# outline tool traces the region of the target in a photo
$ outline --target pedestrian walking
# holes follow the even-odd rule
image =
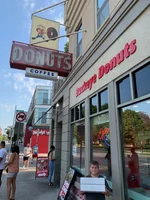
[[[23,169],[27,169],[27,171],[29,166],[30,160],[30,158],[32,154],[32,147],[31,149],[29,142],[25,148],[24,147],[24,152],[23,163],[24,161]]]
[[[8,166],[8,168],[7,173],[8,171],[7,178],[7,200],[15,200],[16,184],[16,178],[19,171],[19,146],[15,145],[17,146],[12,147],[12,153],[8,162],[5,166],[6,170]]]
[[[5,141],[1,141],[0,146],[0,186],[1,188],[2,180],[2,175],[5,164],[7,153],[6,149],[5,148]]]
[[[48,154],[49,162],[49,173],[48,180],[49,186],[53,186],[52,179],[53,174],[54,170],[54,164],[56,160],[53,156],[53,152],[55,151],[55,146],[51,145],[51,146],[50,150]]]
[[[106,180],[105,181],[105,185],[106,189],[105,192],[101,192],[97,193],[96,191],[96,193],[92,192],[87,192],[81,191],[81,194],[85,194],[86,198],[86,200],[92,200],[90,199],[99,200],[105,200],[105,194],[106,196],[110,196],[110,195],[112,191],[112,190],[109,186]],[[104,178],[101,174],[100,176],[99,169],[99,163],[96,161],[92,161],[90,164],[90,174],[86,177],[97,178]]]

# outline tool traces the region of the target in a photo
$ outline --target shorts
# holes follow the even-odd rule
[[[29,157],[24,156],[23,159],[23,161],[29,160]]]
[[[18,172],[8,172],[7,174],[7,178],[13,178],[17,177]]]
[[[0,180],[1,182],[2,172],[3,174],[3,169],[0,169]]]

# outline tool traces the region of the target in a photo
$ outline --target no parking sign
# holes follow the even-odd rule
[[[26,112],[22,111],[18,111],[20,112],[16,112],[16,122],[24,123],[26,120]]]

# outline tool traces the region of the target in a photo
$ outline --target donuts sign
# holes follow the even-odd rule
[[[38,69],[45,70],[53,72],[57,72],[59,76],[64,76],[64,77],[68,76],[68,75],[72,68],[72,54],[58,51],[57,50],[49,49],[41,47],[31,45],[17,42],[13,42],[10,59],[10,67],[12,68],[26,70],[27,67],[31,67],[35,69]]]

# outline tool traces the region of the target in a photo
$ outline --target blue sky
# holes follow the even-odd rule
[[[29,43],[30,39],[31,21],[31,14],[36,11],[43,8],[53,5],[55,3],[61,2],[63,0],[12,0],[5,0],[0,8],[0,20],[1,24],[0,39],[1,44],[0,47],[0,78],[1,82],[0,87],[0,126],[4,131],[4,128],[13,124],[14,110],[16,105],[18,110],[19,109],[27,111],[36,85],[51,85],[51,82],[49,81],[25,77],[25,71],[13,69],[10,68],[9,60],[10,56],[10,52],[12,44],[12,41],[17,41],[27,43]],[[56,7],[40,13],[38,16],[57,21],[63,24],[63,12],[64,8],[63,5]],[[67,39],[64,38],[59,40],[59,50],[64,50],[64,44],[66,43]],[[62,27],[61,25],[60,34],[61,36],[65,33],[63,25]]]

